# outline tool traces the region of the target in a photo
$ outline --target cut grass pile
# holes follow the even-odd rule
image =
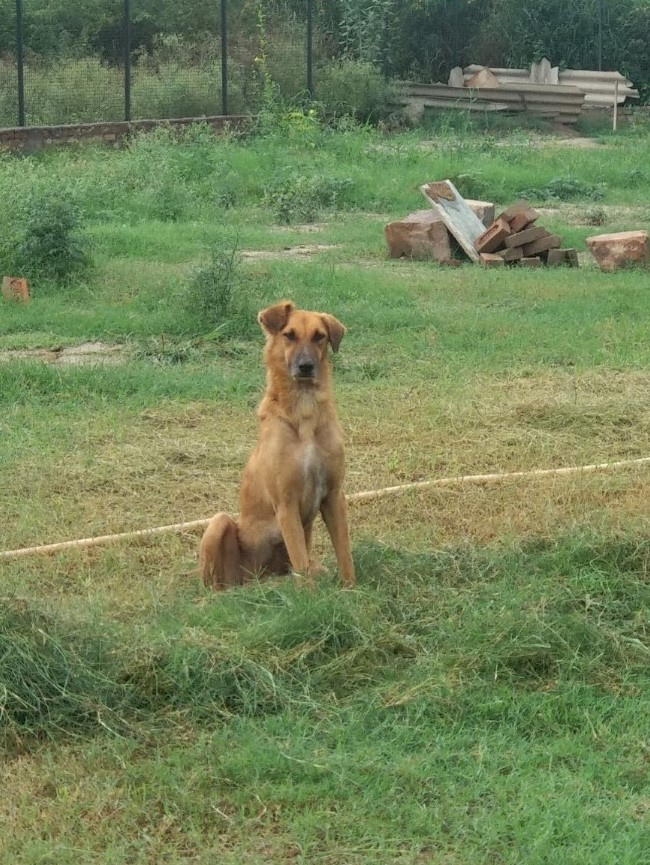
[[[647,676],[650,587],[646,584],[650,545],[641,541],[604,541],[584,535],[493,551],[461,546],[434,553],[409,554],[367,542],[357,550],[361,587],[345,594],[327,583],[316,592],[275,582],[222,596],[217,604],[195,590],[156,607],[133,628],[131,621],[102,620],[45,610],[39,604],[9,594],[3,600],[1,675],[6,688],[3,699],[4,745],[19,747],[35,738],[74,736],[111,727],[134,732],[140,720],[163,728],[171,722],[263,717],[289,711],[318,716],[347,707],[398,707],[428,699],[427,710],[455,722],[476,713],[487,688],[502,696],[511,687],[542,693],[576,690],[636,694]]]
[[[70,863],[82,848],[95,861],[152,861],[156,855],[206,862],[217,853],[228,862],[297,860],[407,862],[462,860],[547,862],[561,851],[567,861],[609,862],[615,849],[622,863],[642,862],[645,849],[648,626],[647,541],[573,536],[498,552],[467,547],[416,556],[368,543],[356,548],[360,588],[347,594],[327,583],[314,594],[286,584],[258,586],[214,600],[192,588],[169,602],[160,601],[120,622],[39,611],[37,604],[7,600],[3,618],[4,743],[15,756],[4,772],[18,807],[2,813],[7,862],[16,854],[31,862],[45,854]],[[59,742],[34,751],[34,738]]]
[[[358,587],[343,594],[332,571],[312,593],[291,580],[276,580],[215,597],[200,586],[195,572],[197,535],[190,533],[2,563],[0,578],[0,742],[5,795],[0,811],[0,863],[46,863],[379,863],[383,865],[548,862],[636,865],[648,861],[648,671],[650,658],[646,468],[606,474],[430,489],[350,507]],[[92,339],[122,345],[121,363],[70,366],[4,359],[0,362],[0,545],[2,549],[193,519],[236,506],[238,476],[255,436],[254,412],[263,384],[256,310],[281,296],[335,313],[349,328],[335,363],[337,399],[347,439],[349,492],[434,477],[601,462],[650,455],[647,277],[635,270],[605,276],[587,261],[579,271],[499,272],[385,260],[382,223],[420,207],[419,183],[462,174],[476,193],[506,205],[523,186],[547,190],[556,177],[573,177],[570,201],[551,201],[546,223],[579,246],[589,232],[641,227],[650,181],[642,169],[648,134],[635,128],[582,151],[520,132],[480,141],[443,128],[384,137],[370,131],[283,128],[274,134],[217,142],[198,129],[176,144],[160,133],[116,152],[88,149],[0,163],[0,190],[6,203],[1,267],[15,264],[13,244],[39,197],[61,196],[75,202],[93,266],[66,281],[36,277],[30,306],[2,306],[0,350],[67,347]],[[221,267],[233,250],[281,252],[284,246],[311,243],[332,247],[309,256],[238,259],[233,271]],[[592,228],[594,202],[579,192],[601,188],[603,227]],[[319,531],[315,543],[328,566],[333,564],[329,544]]]

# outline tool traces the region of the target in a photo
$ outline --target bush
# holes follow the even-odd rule
[[[323,208],[334,209],[346,202],[354,186],[354,181],[350,178],[339,178],[323,175],[304,175],[291,172],[282,175],[271,181],[264,196],[263,203],[271,208],[277,221],[283,224],[289,224],[293,222],[314,222]]]
[[[247,337],[257,332],[255,303],[247,290],[245,274],[242,272],[236,240],[232,245],[215,246],[211,249],[209,261],[203,266],[196,269],[189,279],[185,296],[185,308],[197,331],[204,333],[217,330],[224,337]]]
[[[44,194],[35,195],[28,203],[24,224],[17,243],[13,265],[16,272],[31,278],[37,277],[65,282],[84,272],[91,264],[88,248],[88,238],[80,233],[81,217],[78,207],[68,198],[52,190]]]
[[[323,117],[329,121],[345,116],[351,116],[360,122],[376,124],[380,121],[388,118],[396,109],[400,102],[398,89],[395,84],[388,82],[376,67],[369,63],[347,60],[321,67],[315,82],[316,95],[320,104]]]
[[[189,309],[193,316],[205,324],[207,329],[211,329],[221,324],[227,318],[236,290],[239,279],[239,263],[237,249],[234,245],[232,249],[214,247],[211,251],[209,264],[195,270],[190,279],[187,297]]]
[[[592,184],[574,177],[567,176],[552,179],[545,187],[538,187],[522,190],[517,193],[518,198],[548,201],[570,201],[584,199],[599,201],[604,198],[603,183]]]

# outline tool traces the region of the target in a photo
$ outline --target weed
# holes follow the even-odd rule
[[[463,197],[471,199],[479,199],[487,194],[489,185],[483,177],[475,173],[460,173],[462,174],[452,175],[449,179],[452,181]]]
[[[586,199],[600,202],[604,197],[604,183],[591,183],[572,176],[565,176],[552,179],[545,187],[525,189],[517,193],[517,197],[534,200],[567,201]]]
[[[240,281],[240,269],[239,254],[235,243],[230,249],[218,245],[211,249],[209,263],[196,269],[190,278],[186,300],[189,311],[195,320],[201,323],[202,329],[210,330],[223,325],[227,321]]]
[[[282,174],[269,184],[264,196],[263,203],[271,209],[277,222],[284,224],[295,222],[314,222],[323,208],[334,210],[345,205],[353,193],[354,181],[350,178],[337,178],[332,176],[313,174],[306,175],[289,171]]]
[[[134,352],[134,358],[138,360],[145,359],[161,365],[175,365],[185,363],[197,357],[198,352],[193,342],[185,341],[180,342],[166,339],[164,335],[160,337],[151,337],[139,345]]]
[[[212,247],[208,263],[195,269],[188,281],[182,302],[194,328],[201,333],[215,332],[224,337],[246,337],[257,332],[254,294],[249,290],[251,283],[242,270],[236,239],[232,246],[221,244]]]
[[[606,212],[603,208],[595,207],[585,211],[584,218],[585,224],[592,226],[601,226],[605,224],[607,216]]]

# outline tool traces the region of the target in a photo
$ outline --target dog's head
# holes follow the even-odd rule
[[[288,373],[297,382],[314,384],[318,383],[327,358],[327,346],[331,344],[333,352],[337,352],[346,328],[333,316],[325,313],[297,310],[292,302],[284,301],[261,311],[258,315],[258,321],[267,337],[267,356],[277,364],[284,364]]]

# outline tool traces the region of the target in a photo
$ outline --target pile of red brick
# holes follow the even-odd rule
[[[488,267],[503,266],[507,264],[531,267],[538,267],[544,265],[559,265],[578,266],[577,249],[561,248],[561,238],[536,224],[540,214],[525,201],[518,201],[501,213],[475,242],[475,246],[483,266]]]

